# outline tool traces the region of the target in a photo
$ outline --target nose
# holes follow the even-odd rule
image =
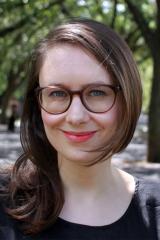
[[[66,121],[71,124],[74,125],[78,125],[83,124],[89,121],[89,113],[85,107],[83,105],[81,101],[79,96],[75,95],[76,96],[73,96],[72,102],[67,112],[65,113],[67,114],[66,117]]]

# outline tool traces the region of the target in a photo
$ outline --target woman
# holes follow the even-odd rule
[[[41,239],[45,240],[52,239],[128,239],[159,239],[158,222],[159,194],[155,185],[146,183],[115,167],[111,162],[111,157],[125,148],[132,138],[141,108],[141,99],[142,95],[141,84],[138,71],[130,50],[124,41],[114,31],[102,24],[94,21],[86,20],[76,20],[63,24],[50,32],[46,38],[39,43],[32,56],[29,80],[21,126],[21,138],[24,154],[17,160],[11,173],[7,180],[2,180],[4,187],[7,191],[2,200],[1,220],[1,231],[2,239]]]

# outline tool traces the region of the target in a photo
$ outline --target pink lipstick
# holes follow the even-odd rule
[[[96,131],[88,132],[73,132],[63,131],[66,137],[70,140],[74,142],[84,142],[90,139],[91,138],[92,138]]]

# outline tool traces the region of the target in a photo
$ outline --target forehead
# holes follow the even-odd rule
[[[85,84],[91,84],[96,81],[100,81],[104,84],[111,84],[110,76],[107,70],[107,66],[106,69],[91,53],[84,49],[80,47],[69,44],[59,44],[49,49],[45,56],[43,60],[42,66],[40,70],[39,79],[40,85],[44,86],[53,84],[58,83],[67,85],[72,83],[74,85],[78,83]]]

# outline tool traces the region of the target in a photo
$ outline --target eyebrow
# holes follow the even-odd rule
[[[102,81],[97,81],[95,82],[93,84],[93,82],[86,84],[81,85],[80,88],[81,89],[87,87],[91,85],[112,85],[112,83],[106,83]],[[65,84],[59,83],[53,83],[55,84],[50,84],[47,86],[45,87],[54,86],[65,88],[69,88],[69,86],[64,83]]]

